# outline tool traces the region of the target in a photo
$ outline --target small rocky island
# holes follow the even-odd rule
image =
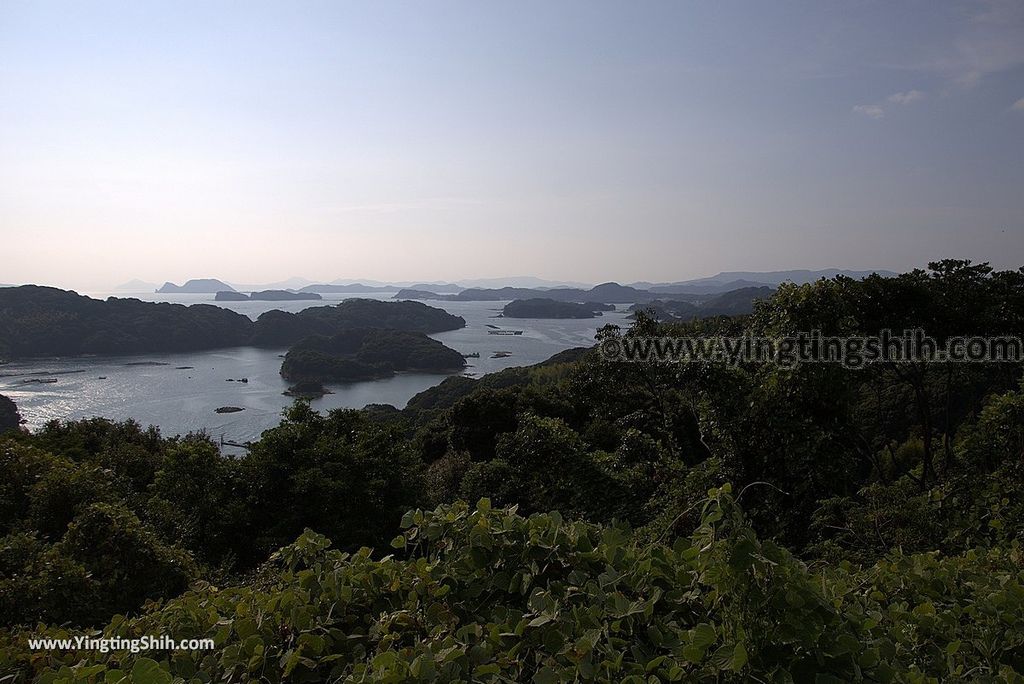
[[[598,303],[579,303],[558,301],[544,298],[516,299],[503,307],[502,315],[507,318],[562,319],[583,319],[601,316],[601,310],[613,310],[615,306]]]
[[[325,388],[321,382],[311,381],[302,381],[290,386],[283,394],[287,396],[298,398],[311,399],[319,398],[326,394],[332,393]]]
[[[218,291],[215,296],[215,301],[249,301],[250,297],[244,293],[233,291]]]
[[[295,383],[297,389],[310,389],[313,383],[365,381],[390,377],[402,371],[437,372],[454,372],[464,369],[465,361],[460,353],[420,332],[378,329],[351,329],[329,337],[318,335],[311,336],[294,345],[286,354],[280,372],[285,379]]]

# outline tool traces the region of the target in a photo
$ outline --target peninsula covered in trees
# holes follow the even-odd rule
[[[204,304],[185,305],[147,302],[112,297],[102,301],[55,288],[32,286],[0,288],[0,358],[192,351],[206,349],[250,345],[283,348],[313,334],[330,335],[351,328],[384,328],[429,333],[456,329],[465,326],[464,319],[418,302],[388,302],[354,299],[344,301],[335,306],[311,307],[297,313],[274,311],[264,313],[256,321],[222,307]]]
[[[837,364],[619,363],[593,349],[567,352],[535,367],[511,369],[476,380],[456,376],[414,398],[404,410],[376,407],[319,414],[299,402],[239,458],[224,458],[207,437],[164,438],[135,424],[92,420],[50,424],[33,434],[11,433],[0,439],[0,466],[6,475],[0,514],[0,608],[0,668],[13,681],[142,681],[203,680],[560,682],[743,681],[1019,681],[1024,674],[1024,588],[1020,552],[1024,527],[1024,369],[1018,360],[952,364],[883,362],[856,369]],[[1024,269],[994,272],[984,264],[946,260],[900,276],[785,284],[746,315],[659,323],[640,312],[630,329],[602,328],[599,343],[658,336],[783,336],[810,329],[847,337],[922,327],[939,342],[963,335],[1024,335]],[[210,651],[29,650],[28,639],[82,635],[132,637],[155,634],[215,640]]]

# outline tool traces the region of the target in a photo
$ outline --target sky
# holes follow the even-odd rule
[[[417,281],[521,275],[587,282],[675,281],[724,271],[838,267],[906,270],[942,257],[969,258],[1006,269],[1024,266],[1024,0],[601,1],[344,1],[64,2],[0,0],[0,280],[102,290],[134,277],[157,282],[209,276],[250,284],[294,277]]]

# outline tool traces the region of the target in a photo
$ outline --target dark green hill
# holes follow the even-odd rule
[[[747,314],[752,312],[756,301],[770,298],[774,292],[774,288],[766,286],[740,288],[724,293],[704,302],[700,308],[700,315],[705,317],[723,315],[729,316]]]
[[[50,287],[23,286],[0,289],[0,358],[177,352],[248,345],[285,347],[313,334],[333,335],[342,330],[357,328],[385,328],[430,333],[464,327],[464,319],[418,302],[384,302],[373,300],[347,300],[336,306],[313,307],[296,314],[277,311],[268,312],[254,322],[247,317],[218,306],[203,304],[190,305],[146,302],[135,299],[109,298],[105,301]]]
[[[420,332],[373,329],[353,329],[340,332],[330,337],[315,335],[304,339],[289,350],[282,365],[281,375],[291,382],[350,382],[388,377],[399,371],[443,372],[460,370],[466,364],[462,355]]]
[[[253,345],[274,347],[291,345],[311,335],[332,336],[343,330],[362,328],[378,328],[426,333],[434,333],[465,327],[465,320],[461,317],[452,315],[442,310],[415,301],[382,301],[366,299],[348,299],[335,306],[311,307],[297,313],[270,311],[260,316],[255,323],[252,339]]]
[[[564,319],[580,319],[591,318],[602,315],[589,305],[541,298],[515,300],[504,306],[503,315],[509,318]]]
[[[143,302],[136,299],[111,298],[101,301],[56,288],[35,286],[0,289],[0,356],[19,357],[46,356],[67,356],[85,354],[126,354],[156,352],[175,352],[244,345],[248,342],[253,324],[247,317],[217,306],[201,304],[186,306],[179,304]]]
[[[775,290],[767,286],[741,288],[715,295],[711,295],[701,300],[693,301],[685,301],[676,299],[666,300],[657,300],[633,305],[629,311],[653,310],[658,319],[667,321],[675,319],[688,320],[721,316],[733,316],[751,314],[756,301],[770,299]]]

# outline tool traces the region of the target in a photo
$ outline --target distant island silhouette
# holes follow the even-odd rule
[[[530,298],[532,299],[515,300],[505,305],[502,313],[505,318],[563,319],[583,319],[601,316],[601,311],[605,310],[614,309],[614,305],[608,305],[594,302],[586,303],[563,302],[545,298]]]
[[[215,296],[215,301],[289,301],[312,300],[322,300],[322,295],[312,292],[294,292],[286,290],[265,290],[247,294],[235,291],[218,291]]]
[[[166,283],[155,291],[158,293],[216,293],[222,291],[235,291],[235,288],[217,279],[192,279],[179,286],[171,282],[164,282]]]

